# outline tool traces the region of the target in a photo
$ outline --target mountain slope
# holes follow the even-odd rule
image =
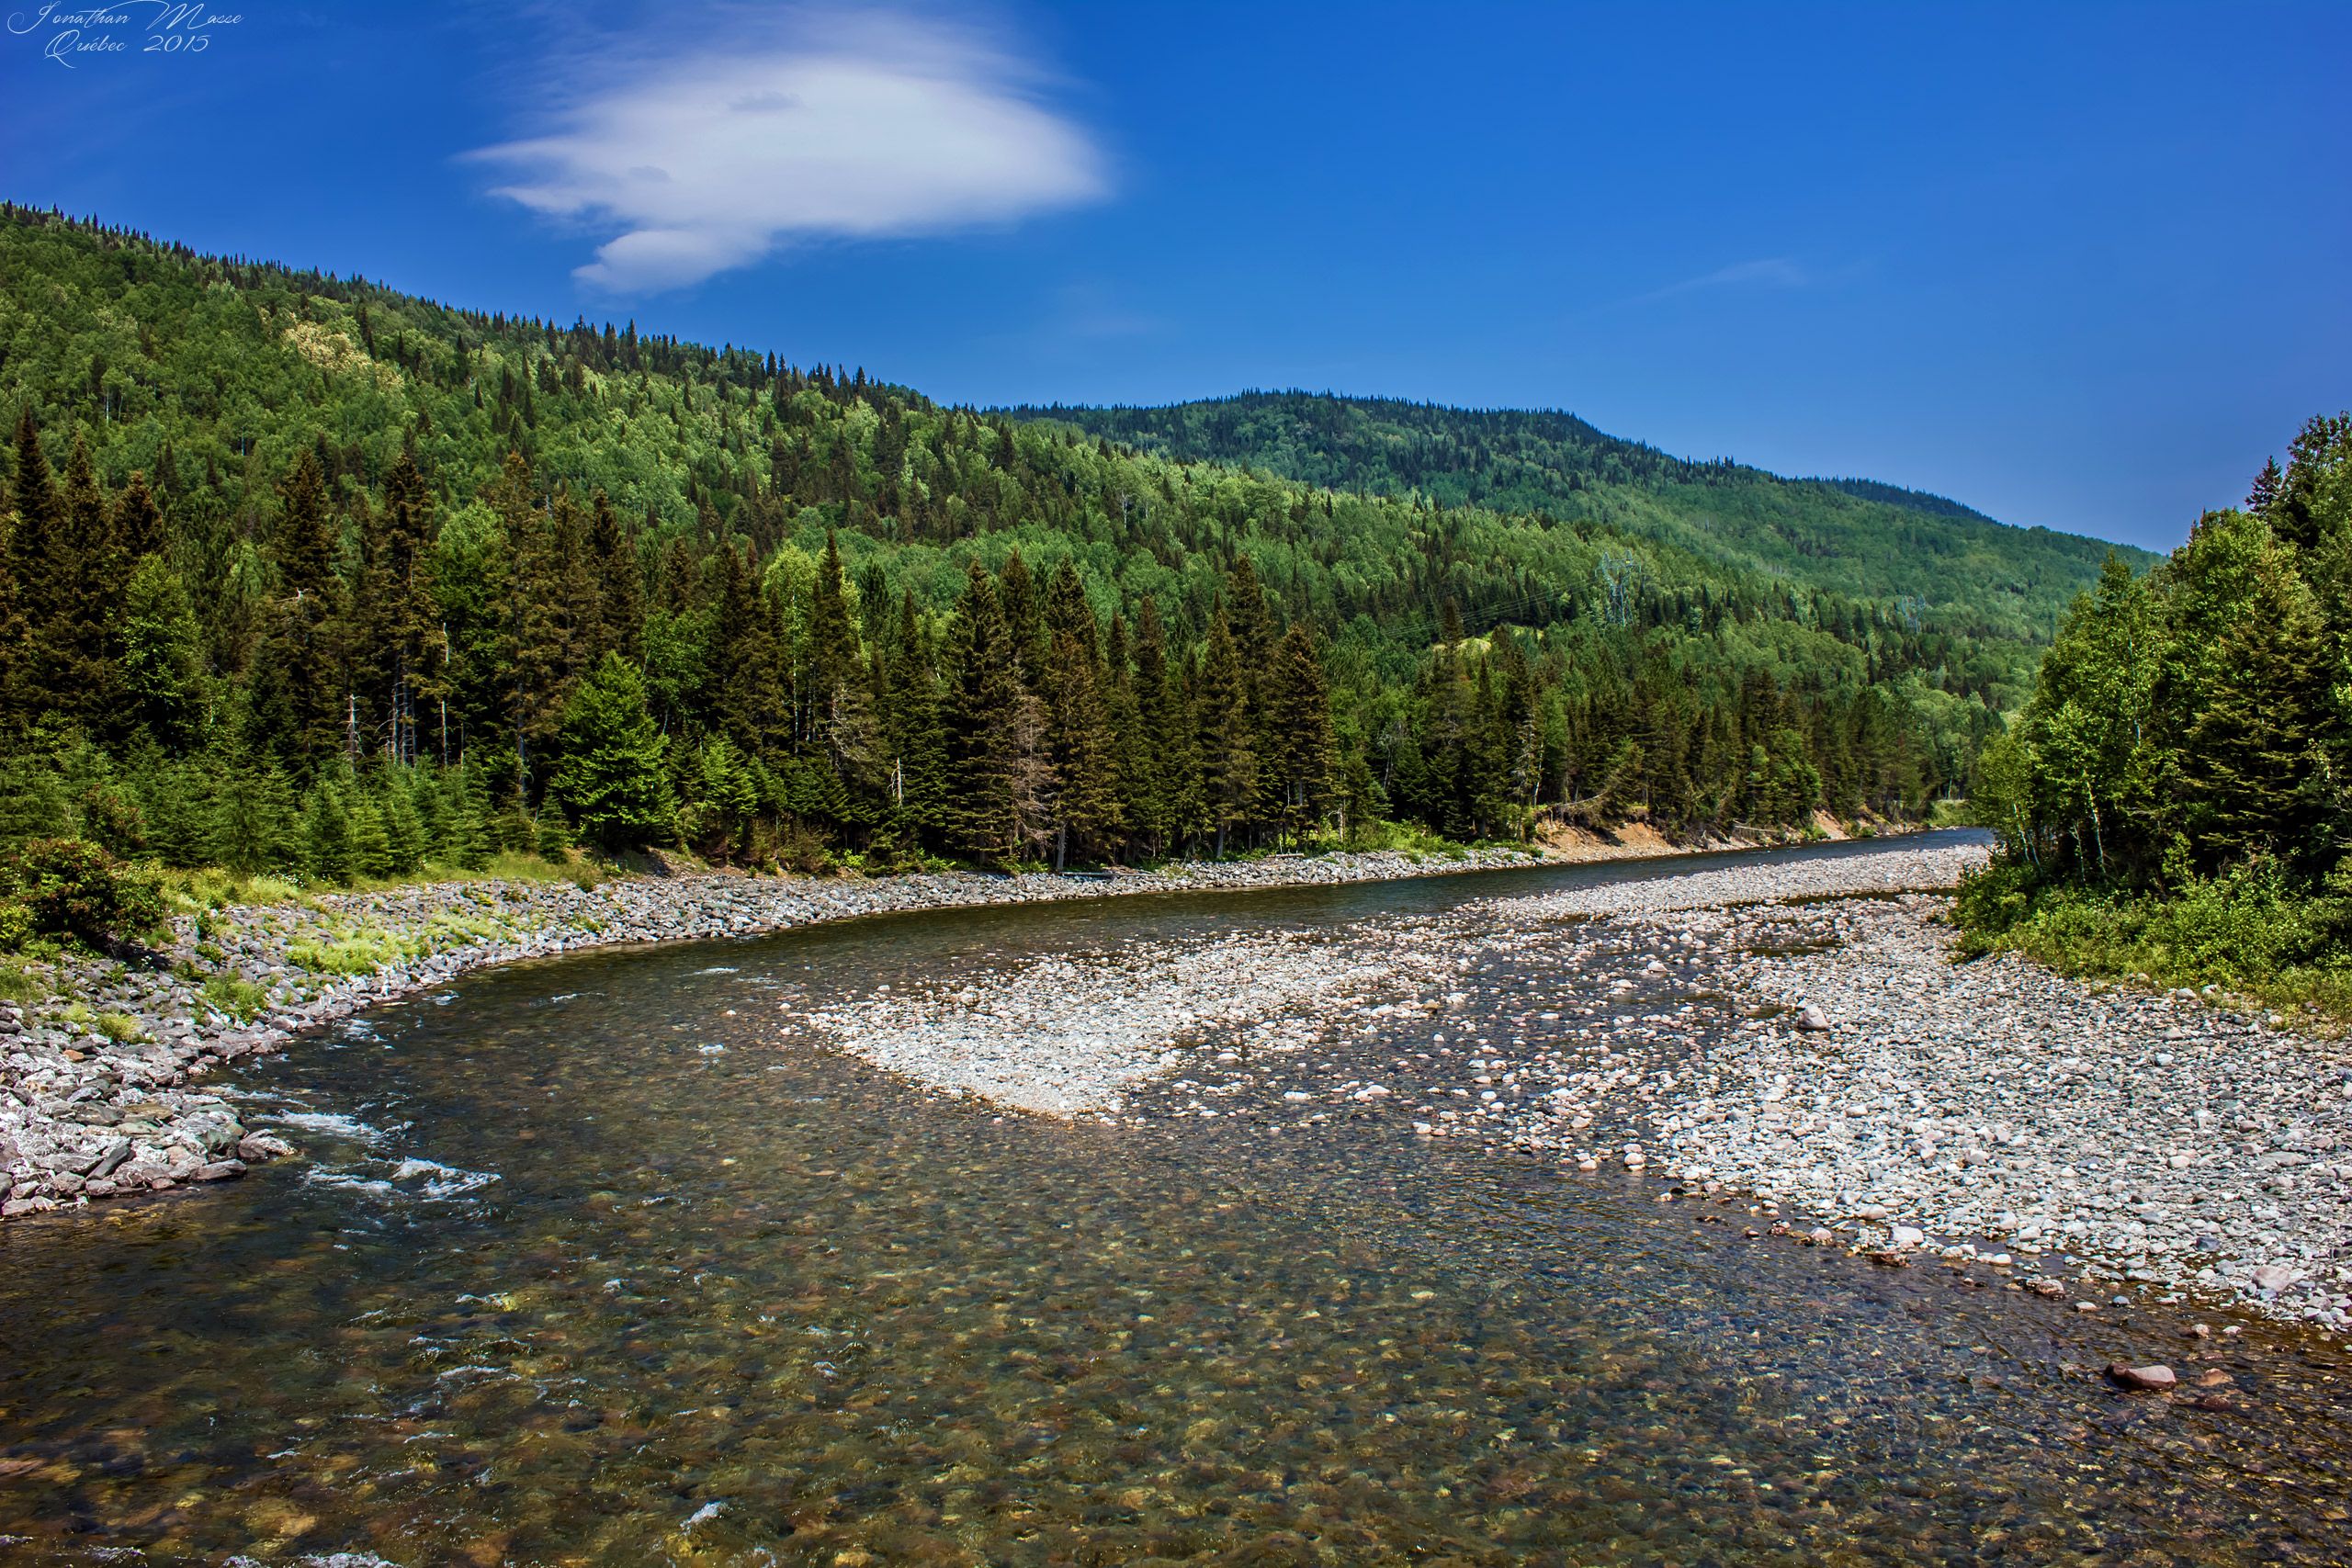
[[[1162,407],[1026,407],[1012,412],[1052,420],[1174,458],[1246,464],[1317,485],[1546,514],[1659,542],[1734,570],[1782,576],[1802,586],[1871,599],[1911,598],[1934,610],[1959,611],[1987,633],[2045,639],[2064,604],[2093,581],[2110,547],[2103,541],[1999,524],[1956,502],[1867,479],[1790,479],[1726,461],[1693,463],[1605,434],[1568,413],[1535,411],[1468,411],[1401,400],[1265,391]],[[2154,558],[2122,548],[2135,568]]]
[[[1001,863],[1041,852],[1108,859],[1333,836],[1389,818],[1463,837],[1521,833],[1545,815],[1602,824],[1637,816],[1677,831],[1918,810],[1966,784],[1976,747],[2027,689],[2047,627],[2035,588],[1913,596],[1842,591],[1780,570],[1666,502],[1682,486],[1749,508],[1773,495],[1544,415],[1545,441],[1583,450],[1560,508],[1513,510],[1538,475],[1532,434],[1513,482],[1452,503],[1138,451],[1062,423],[957,409],[856,374],[594,324],[519,320],[0,205],[0,408],[11,420],[0,514],[0,840],[81,832],[137,852],[340,877],[445,853],[617,833],[762,863],[939,853]],[[1968,526],[1815,485],[1782,521],[1800,534],[1842,508],[1945,536]],[[2000,560],[2012,533],[1985,524],[1976,543]]]

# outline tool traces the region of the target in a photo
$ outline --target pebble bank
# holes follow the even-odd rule
[[[300,1030],[343,1019],[376,1002],[443,984],[472,969],[597,945],[756,935],[818,922],[895,912],[1155,892],[1227,890],[1390,879],[1529,864],[1534,854],[1487,849],[1448,858],[1379,852],[1286,856],[1091,875],[918,874],[874,880],[775,878],[718,874],[615,879],[598,884],[493,881],[318,897],[300,904],[246,907],[175,919],[159,948],[126,962],[67,956],[47,969],[51,998],[30,1007],[0,1002],[0,1217],[42,1213],[68,1203],[239,1177],[253,1164],[293,1152],[283,1139],[243,1126],[231,1102],[198,1087],[218,1066],[280,1048]]]

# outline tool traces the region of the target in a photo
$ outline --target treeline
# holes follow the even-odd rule
[[[2287,465],[2266,465],[2244,508],[2206,513],[2172,556],[2143,577],[2115,560],[2064,621],[2029,703],[2009,732],[1987,747],[1978,780],[1979,808],[2018,862],[2047,877],[2168,889],[2255,863],[2275,867],[2309,887],[2339,871],[2352,824],[2352,414],[2311,420],[2292,442]]]
[[[854,585],[834,538],[814,560],[739,537],[674,538],[658,552],[605,499],[542,491],[519,452],[477,501],[490,531],[454,541],[412,456],[338,516],[312,454],[301,455],[282,482],[268,562],[275,588],[241,669],[216,668],[144,476],[108,494],[77,439],[57,475],[28,416],[13,441],[0,642],[0,724],[15,739],[4,828],[19,839],[78,831],[122,852],[341,878],[564,841],[573,829],[609,847],[682,840],[715,859],[813,863],[840,850],[888,865],[933,854],[992,863],[1137,859],[1303,841],[1393,815],[1463,839],[1523,833],[1545,809],[1602,821],[1640,814],[1677,828],[1802,823],[1814,809],[1915,809],[1931,776],[1901,707],[1876,687],[1801,696],[1757,671],[1719,708],[1693,701],[1687,670],[1656,639],[1622,685],[1554,640],[1504,629],[1473,641],[1454,618],[1409,688],[1363,687],[1339,719],[1314,629],[1272,606],[1246,555],[1224,582],[1201,636],[1173,638],[1155,600],[1102,619],[1069,558],[1039,581],[1017,550],[993,574],[974,560],[951,607],[932,612],[877,563]]]
[[[1253,465],[1304,482],[1557,518],[1668,546],[1724,570],[1776,572],[1813,588],[1868,598],[1914,600],[1944,626],[2037,645],[2067,603],[2095,574],[2107,545],[2043,529],[2007,527],[1948,499],[1861,479],[1788,479],[1731,460],[1689,461],[1606,434],[1560,412],[1459,409],[1396,400],[1265,391],[1162,407],[1055,407],[1017,410],[1177,458]],[[2021,648],[2020,680],[2030,682],[2030,650]]]
[[[1261,847],[1401,819],[1457,838],[1520,834],[1548,816],[1603,825],[1642,816],[1670,831],[1804,823],[1813,812],[1905,814],[1960,786],[2007,694],[2018,649],[1958,630],[1918,604],[1850,598],[1731,572],[1604,526],[1357,493],[1138,454],[1061,427],[946,408],[864,376],[636,334],[454,311],[362,284],[198,256],[130,235],[18,211],[0,214],[8,288],[42,309],[0,313],[0,408],[11,408],[0,607],[0,835],[81,832],[129,852],[344,878],[562,841],[677,842],[745,863],[1111,860]]]

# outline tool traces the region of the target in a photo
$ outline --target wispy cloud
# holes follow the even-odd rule
[[[617,232],[576,276],[609,292],[644,292],[683,286],[754,261],[797,238],[905,236],[1005,221],[1100,198],[1110,189],[1104,161],[1085,132],[1038,101],[1041,74],[980,32],[910,13],[792,11],[720,51],[649,57],[609,74],[550,116],[545,131],[469,154],[516,172],[494,191],[537,212]]]
[[[1817,281],[1815,275],[1792,258],[1771,257],[1741,262],[1634,296],[1627,303],[1645,303],[1698,291],[1729,288],[1746,288],[1787,289],[1804,288]]]

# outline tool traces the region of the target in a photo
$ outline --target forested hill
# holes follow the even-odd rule
[[[1978,743],[2028,691],[2054,586],[1972,583],[1966,593],[1852,594],[1735,562],[1661,497],[1714,492],[1707,473],[1631,454],[1572,506],[1332,490],[1268,470],[1153,455],[1059,424],[952,407],[854,372],[593,324],[510,318],[0,205],[0,844],[74,833],[121,852],[294,869],[328,881],[585,835],[611,846],[673,841],[740,863],[1114,860],[1352,837],[1391,821],[1461,838],[1522,835],[1545,817],[1698,830],[1918,810],[1966,784]],[[1948,525],[1813,488],[1859,514]]]
[[[2006,526],[1953,501],[1868,479],[1789,479],[1728,461],[1691,462],[1603,433],[1567,412],[1468,409],[1284,390],[1157,407],[1025,407],[1012,412],[1063,421],[1087,432],[1178,458],[1249,465],[1316,485],[1550,515],[1653,540],[1735,570],[1778,572],[1806,587],[1866,597],[1913,596],[1936,608],[1958,610],[2009,635],[2045,639],[2066,604],[2094,581],[2110,545],[2051,530]],[[2141,569],[2154,558],[2124,547],[2126,562]]]

